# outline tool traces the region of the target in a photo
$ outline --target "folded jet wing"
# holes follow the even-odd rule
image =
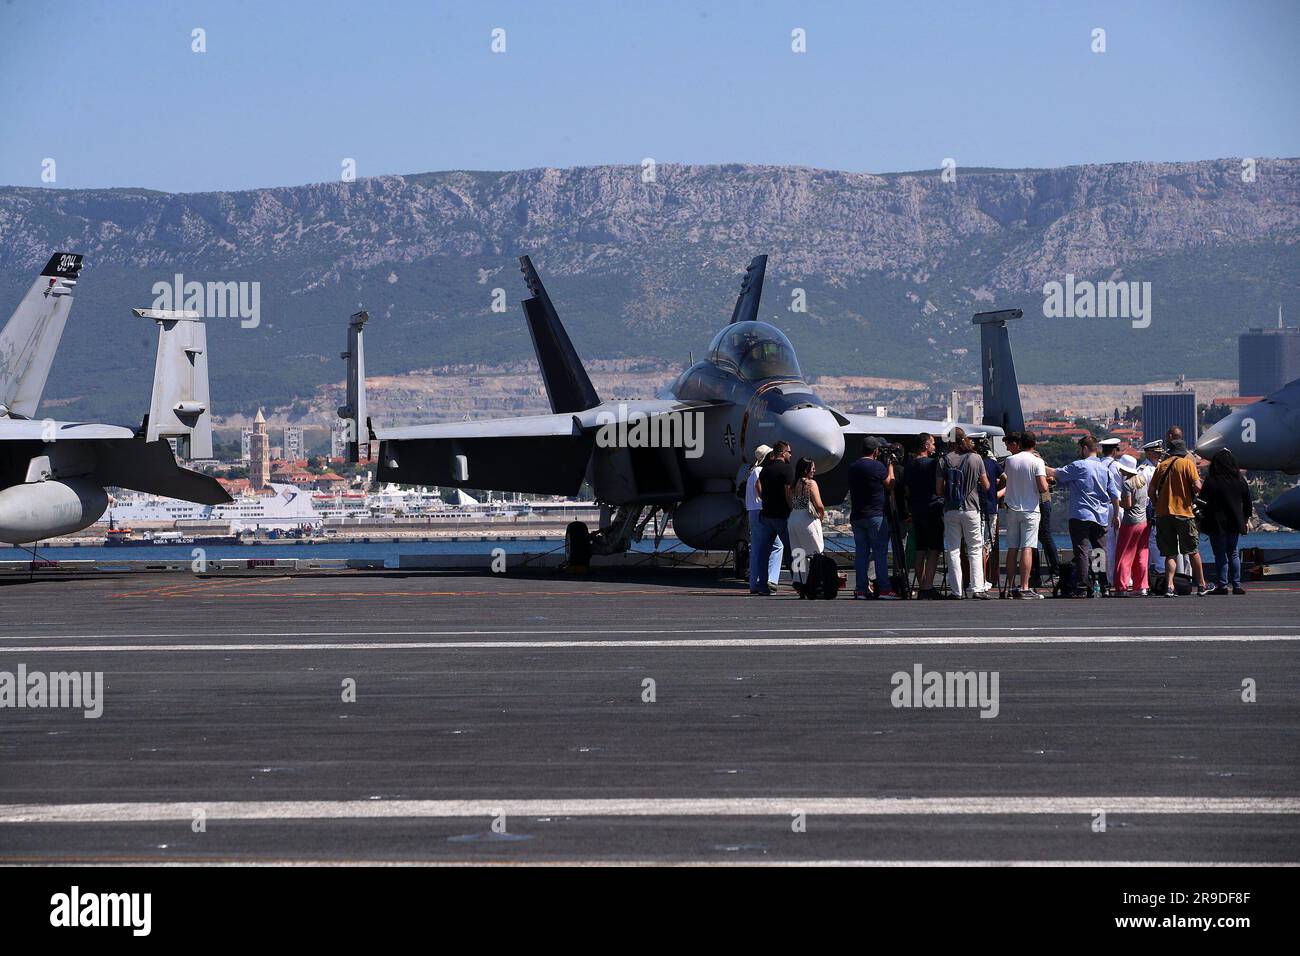
[[[655,417],[690,411],[708,411],[716,403],[655,399],[605,403],[579,413],[525,416],[514,418],[422,425],[374,431],[381,447],[377,478],[382,482],[433,484],[571,496],[579,493],[595,448],[600,446],[602,429],[617,429],[619,422],[643,420],[650,429]],[[650,453],[639,458],[659,458],[662,449],[642,449]]]

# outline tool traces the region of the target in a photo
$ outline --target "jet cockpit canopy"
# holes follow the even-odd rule
[[[775,378],[802,380],[794,349],[784,334],[774,326],[761,321],[745,321],[726,326],[710,343],[708,361],[721,369],[731,371],[742,379],[751,382]]]

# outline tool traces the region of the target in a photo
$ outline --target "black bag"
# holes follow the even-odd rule
[[[1175,572],[1174,581],[1175,593],[1180,596],[1186,596],[1191,594],[1193,590],[1193,582],[1190,575]],[[1164,596],[1167,591],[1167,583],[1164,571],[1160,570],[1150,581],[1149,592],[1156,596]]]
[[[809,557],[807,580],[803,589],[804,596],[809,599],[835,599],[839,589],[839,575],[838,568],[833,559],[824,553],[819,553]]]
[[[1075,569],[1072,561],[1062,561],[1059,566],[1057,579],[1053,589],[1053,597],[1069,597],[1073,594],[1075,587]]]

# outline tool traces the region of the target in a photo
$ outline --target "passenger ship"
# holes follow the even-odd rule
[[[172,524],[180,528],[186,523],[228,523],[233,531],[264,529],[289,529],[319,524],[322,519],[314,508],[312,495],[294,485],[270,483],[268,494],[242,494],[229,504],[205,505],[148,495],[130,495],[113,499],[102,521],[136,524],[151,522]]]

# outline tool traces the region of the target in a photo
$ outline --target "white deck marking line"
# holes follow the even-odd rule
[[[359,650],[558,650],[562,649],[603,650],[734,648],[787,649],[840,647],[977,645],[982,646],[1045,644],[1245,643],[1299,642],[1300,634],[1166,635],[1137,634],[1099,635],[1000,635],[937,637],[847,637],[692,639],[561,640],[384,642],[380,641],[178,644],[92,644],[0,646],[0,654],[155,652],[237,652]]]
[[[108,868],[126,865],[153,868],[187,867],[199,864],[208,867],[304,868],[327,867],[520,867],[669,867],[692,868],[719,867],[789,867],[810,868],[875,867],[879,868],[988,867],[1021,868],[1028,867],[1207,867],[1221,868],[1298,867],[1298,862],[1129,860],[952,860],[788,859],[784,860],[760,859],[677,860],[672,858],[551,860],[530,858],[502,860],[422,859],[413,860],[298,858],[262,859],[196,857],[183,859],[143,857],[106,861],[94,858],[81,859],[52,854],[48,857],[32,856],[0,856],[0,862],[9,865],[48,865],[52,858],[59,865],[73,862],[80,867]]]
[[[568,635],[759,634],[801,634],[813,629],[821,633],[846,633],[887,635],[913,633],[958,632],[972,634],[981,632],[1010,633],[1058,632],[1064,629],[1074,631],[1111,631],[1113,625],[1057,625],[1013,626],[900,626],[806,627],[752,628],[742,624],[720,628],[628,628],[614,629],[588,628],[476,629],[387,631],[298,631],[246,632],[241,635],[246,638],[269,637],[283,638],[296,637],[372,637]],[[103,638],[130,640],[153,638],[186,638],[225,636],[227,632],[205,632],[190,630],[184,632],[0,635],[0,640],[79,640]],[[1218,624],[1188,624],[1179,626],[1184,631],[1212,629]],[[1243,627],[1283,629],[1285,625],[1258,624]],[[1299,629],[1289,636],[1300,637]]]
[[[241,820],[412,818],[517,817],[592,817],[789,816],[795,809],[810,815],[866,816],[919,815],[1090,815],[1100,808],[1111,814],[1211,815],[1230,814],[1300,814],[1300,797],[1221,798],[1106,796],[1072,797],[1034,796],[914,798],[790,797],[670,798],[447,800],[242,801],[216,801],[0,805],[0,824],[155,822],[191,820],[196,808],[203,808],[208,819]]]

